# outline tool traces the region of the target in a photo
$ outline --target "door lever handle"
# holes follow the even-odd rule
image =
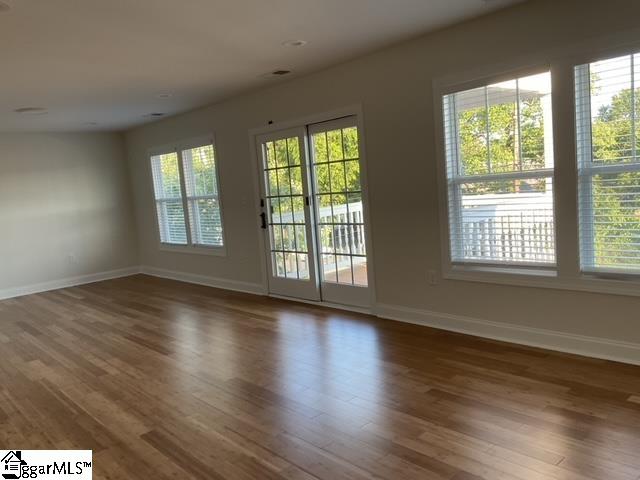
[[[263,229],[267,229],[266,219],[266,215],[263,211],[260,215],[261,219],[261,228]]]

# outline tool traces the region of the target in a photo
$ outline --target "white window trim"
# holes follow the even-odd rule
[[[160,251],[184,254],[191,254],[215,256],[227,256],[226,246],[215,246],[193,245],[189,245],[173,244],[160,242],[158,248]]]
[[[184,213],[187,240],[187,244],[170,243],[161,241],[161,227],[158,220],[157,210],[155,217],[158,250],[172,253],[223,256],[227,256],[227,241],[223,215],[223,198],[219,172],[219,159],[214,135],[210,134],[153,148],[147,151],[147,164],[153,198],[154,208],[157,209],[158,204],[161,200],[156,199],[153,183],[153,172],[150,157],[171,153],[177,153],[181,188],[181,195]],[[215,164],[215,174],[218,190],[218,195],[211,195],[200,197],[187,197],[187,192],[184,175],[184,169],[182,151],[208,145],[213,145]],[[217,198],[220,210],[220,216],[222,228],[222,246],[193,244],[189,214],[189,201],[198,198]]]
[[[467,79],[472,75],[435,80],[433,88],[436,135],[439,205],[442,258],[442,270],[444,278],[480,281],[489,279],[493,282],[502,279],[501,283],[512,284],[512,278],[534,277],[551,278],[557,275],[557,263],[548,264],[522,263],[501,264],[496,262],[484,262],[480,261],[458,262],[452,260],[453,256],[451,251],[450,230],[459,223],[450,219],[449,204],[450,183],[463,183],[467,177],[474,181],[512,176],[516,178],[544,176],[555,180],[555,168],[530,171],[468,177],[460,176],[450,179],[447,174],[447,160],[445,139],[444,96],[458,92],[518,78],[550,71],[551,67],[548,63],[536,66],[502,71],[494,75],[477,76],[472,80]],[[554,219],[556,214],[556,189],[554,184]],[[557,221],[554,221],[554,235],[557,239]],[[556,263],[557,261],[557,244],[556,246]]]
[[[593,145],[591,107],[591,90],[584,87],[590,84],[590,62],[575,66],[576,76],[580,75],[583,79],[575,81],[575,88],[581,87],[585,90],[575,93],[576,100],[583,97],[590,104],[581,108],[582,118],[578,118],[579,111],[576,103],[576,135],[580,129],[588,130],[582,134],[583,143],[577,146],[578,187],[581,194],[578,201],[579,217],[588,218],[588,222],[579,222],[580,230],[580,241],[581,271],[587,275],[640,281],[640,270],[619,269],[595,266],[593,240],[594,242],[593,209],[592,179],[597,174],[617,174],[631,172],[636,173],[640,172],[640,165],[637,161],[628,163],[600,164],[593,164],[592,159]],[[633,155],[638,157],[636,145],[634,140],[633,149]],[[582,203],[580,198],[589,197],[589,203]],[[634,69],[632,62],[631,68],[632,82]],[[638,53],[631,54],[632,59]],[[586,214],[582,214],[582,209]]]
[[[634,39],[627,39],[623,32],[621,35],[611,35],[601,38],[594,39],[595,44],[576,45],[565,55],[565,60],[571,71],[571,90],[574,116],[572,126],[576,140],[574,149],[575,161],[574,159],[576,186],[576,190],[584,180],[584,176],[587,170],[581,168],[577,140],[577,120],[578,106],[576,102],[575,79],[574,72],[576,66],[597,62],[621,56],[637,54],[640,50],[640,42]],[[567,285],[567,289],[640,297],[640,274],[634,272],[596,269],[582,270],[583,261],[579,258],[577,267],[579,271],[577,277]],[[579,198],[576,196],[576,222],[580,230],[578,217],[579,213]],[[581,243],[583,238],[581,231],[575,248],[583,251]],[[637,37],[637,33],[631,33],[631,38]],[[592,148],[590,136],[588,148]],[[591,128],[591,119],[589,119],[589,128]],[[600,168],[596,166],[588,170]],[[572,51],[578,48],[578,52]]]
[[[556,245],[556,266],[544,268],[532,266],[511,267],[507,265],[455,264],[451,261],[449,234],[448,190],[446,166],[446,154],[444,134],[443,96],[458,91],[475,88],[490,83],[494,83],[551,70],[554,88],[558,79],[563,81],[563,90],[572,99],[564,99],[572,105],[572,120],[570,124],[573,131],[562,133],[574,139],[571,151],[563,148],[568,158],[559,157],[557,133],[562,126],[556,119],[561,102],[556,101],[557,89],[552,89],[555,170],[558,176],[560,167],[566,169],[572,161],[576,191],[579,179],[575,138],[575,81],[573,74],[575,65],[593,62],[614,56],[637,52],[640,48],[638,43],[617,48],[603,50],[591,55],[562,52],[553,62],[542,60],[535,65],[523,65],[510,68],[502,66],[484,68],[465,73],[451,75],[433,80],[433,99],[435,122],[436,163],[438,191],[438,208],[440,232],[442,278],[447,281],[456,281],[582,292],[602,293],[618,295],[640,297],[640,276],[613,272],[581,272],[578,264],[579,234],[575,231],[576,266],[571,265],[570,258],[562,258],[561,243],[569,239],[561,239],[558,232],[562,219],[558,215],[558,196],[561,186],[554,184],[554,206]],[[578,199],[576,195],[574,208],[576,226],[578,222]],[[556,79],[556,70],[564,70],[566,78]]]

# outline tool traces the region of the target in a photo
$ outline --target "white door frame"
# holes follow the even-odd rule
[[[320,290],[318,281],[317,258],[312,247],[315,243],[315,231],[312,204],[308,201],[311,197],[311,179],[309,173],[309,164],[306,129],[302,126],[275,131],[255,136],[258,167],[261,175],[260,182],[260,198],[265,200],[265,205],[261,207],[261,215],[265,220],[265,228],[261,228],[265,247],[271,247],[264,251],[267,264],[267,285],[269,293],[302,298],[312,301],[320,301]],[[286,138],[295,138],[299,141],[300,155],[300,166],[302,181],[302,195],[304,199],[305,232],[309,270],[307,279],[295,278],[288,278],[275,275],[276,268],[273,264],[271,237],[271,218],[272,214],[269,210],[268,190],[265,166],[264,150],[260,149],[268,142]]]
[[[367,159],[366,150],[363,109],[361,103],[334,110],[290,120],[271,122],[267,125],[250,129],[248,133],[254,183],[255,201],[255,223],[256,229],[260,230],[260,215],[262,211],[260,204],[261,195],[260,184],[263,173],[259,168],[257,142],[259,136],[266,134],[297,127],[305,127],[312,124],[325,122],[349,116],[355,116],[359,137],[362,192],[363,198],[363,209],[365,221],[365,239],[367,251],[368,267],[368,286],[370,305],[366,311],[373,310],[376,304],[376,297],[373,238],[370,210],[370,202]],[[262,285],[265,293],[269,296],[268,271],[268,261],[266,253],[266,245],[264,235],[260,234],[259,239],[260,254],[262,258],[261,267]],[[328,302],[318,302],[325,304],[332,305]]]

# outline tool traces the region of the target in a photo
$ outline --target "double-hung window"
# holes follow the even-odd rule
[[[600,61],[575,67],[576,115],[576,125],[579,183],[579,210],[581,266],[583,272],[640,273],[640,138],[640,53]]]
[[[514,267],[554,267],[556,263],[553,190],[554,170],[551,95],[551,74],[547,72],[461,91],[456,91],[443,96],[443,108],[448,206],[450,259],[453,264],[473,264]]]
[[[159,231],[160,242],[165,245],[208,248],[212,252],[223,252],[224,241],[222,220],[216,163],[213,143],[208,140],[168,149],[151,156],[151,166]]]

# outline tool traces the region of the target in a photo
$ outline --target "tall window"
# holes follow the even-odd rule
[[[581,263],[583,271],[640,272],[640,157],[638,150],[640,139],[638,122],[640,107],[640,54],[634,54],[575,67],[577,142],[579,181],[579,198],[581,250]]]
[[[156,206],[161,243],[187,245],[187,237],[180,174],[179,161],[177,153],[173,152],[151,157]]]
[[[211,247],[223,247],[223,231],[214,148],[211,143],[194,147],[178,148],[170,152],[152,156],[151,161],[160,238],[161,242],[166,244]]]
[[[551,91],[551,76],[548,72],[449,94],[443,97],[451,261],[455,263],[473,263],[503,265],[550,266],[555,264],[555,235],[553,205],[553,157]]]

